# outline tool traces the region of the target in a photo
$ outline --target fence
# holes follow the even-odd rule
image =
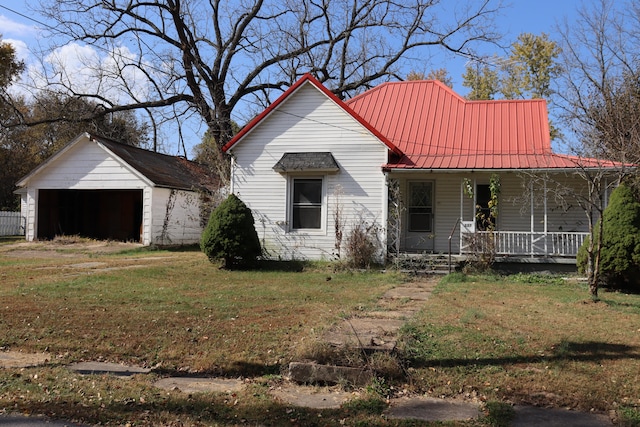
[[[26,219],[22,217],[20,212],[10,212],[0,211],[0,236],[20,235],[24,235],[25,231]]]

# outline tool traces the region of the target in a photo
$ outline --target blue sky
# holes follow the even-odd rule
[[[545,32],[555,39],[555,25],[565,19],[570,23],[576,19],[578,7],[587,2],[580,0],[510,0],[504,0],[506,6],[496,20],[497,30],[505,34],[505,43],[515,41],[517,35],[526,32],[537,34]],[[27,4],[38,4],[34,0],[30,1],[0,0],[0,32],[4,41],[8,41],[14,44],[22,58],[29,62],[28,49],[37,47],[38,43],[44,41],[39,39],[38,25],[36,21],[47,22],[41,17],[36,15],[28,8]],[[449,56],[441,54],[435,57],[436,62],[430,65],[424,70],[417,70],[426,72],[430,69],[446,68],[454,81],[454,90],[463,95],[468,91],[461,84],[461,76],[464,71],[465,59],[453,59]],[[198,143],[202,130],[194,130],[190,146]],[[504,52],[486,51],[487,56],[493,54],[504,55]]]

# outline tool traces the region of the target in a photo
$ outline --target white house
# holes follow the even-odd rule
[[[204,168],[183,158],[156,153],[116,142],[93,135],[84,132],[19,181],[17,193],[21,195],[22,216],[26,218],[26,240],[50,239],[58,235],[80,235],[93,238],[140,242],[146,245],[188,244],[198,242],[207,218],[201,218],[201,198],[217,189],[217,182],[209,177]]]
[[[588,171],[615,170],[619,165],[609,162],[552,153],[545,100],[491,101],[468,101],[437,80],[385,83],[345,102],[341,101],[311,75],[305,75],[264,111],[240,131],[223,149],[232,157],[231,190],[252,209],[259,237],[271,258],[329,259],[337,255],[352,227],[358,224],[377,227],[380,240],[406,252],[463,253],[468,250],[469,237],[484,232],[476,216],[488,209],[491,182],[500,184],[498,214],[492,226],[498,254],[573,258],[588,232],[587,216],[577,200],[587,187],[581,177]],[[549,197],[561,185],[572,188],[573,198]]]

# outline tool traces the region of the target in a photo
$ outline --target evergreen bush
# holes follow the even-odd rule
[[[612,192],[609,203],[602,216],[603,226],[603,233],[600,264],[600,272],[603,286],[607,288],[627,290],[636,292],[640,291],[640,204],[631,188],[622,184]],[[587,252],[586,248],[590,241],[586,238],[577,255],[578,270],[583,273],[587,270]],[[594,238],[598,240],[597,232]]]
[[[240,266],[248,266],[254,263],[261,254],[261,248],[251,211],[236,195],[231,194],[212,212],[208,223],[202,235],[200,245],[202,250],[207,256],[211,262],[223,261],[223,268],[232,268]]]
[[[601,271],[606,287],[617,289],[640,291],[640,204],[631,188],[625,185],[620,185],[612,193],[607,207],[603,213],[603,234],[601,254]]]

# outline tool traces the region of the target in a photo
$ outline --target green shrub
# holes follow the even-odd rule
[[[612,192],[609,203],[602,216],[603,230],[600,265],[600,273],[604,288],[621,289],[635,291],[640,291],[640,204],[637,200],[631,188],[623,184],[619,186]],[[586,238],[584,243],[579,250],[577,257],[577,263],[579,271],[585,273],[587,265],[587,252],[586,248],[590,241]],[[594,237],[597,241],[597,232]],[[595,225],[597,230],[599,225]]]
[[[201,237],[201,249],[212,262],[223,261],[223,268],[231,268],[239,266],[248,266],[255,262],[257,258],[261,253],[261,247],[254,224],[254,220],[250,210],[236,195],[232,194],[212,212],[208,223]]]
[[[601,253],[601,271],[607,287],[619,289],[640,290],[640,204],[636,199],[631,188],[625,185],[621,185],[612,192],[609,204],[603,213],[603,239]]]

